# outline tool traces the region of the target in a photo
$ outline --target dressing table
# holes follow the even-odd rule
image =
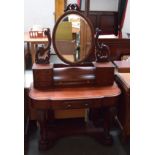
[[[48,39],[48,44],[47,48],[41,48],[36,52],[35,61],[33,65],[33,83],[30,88],[29,95],[31,102],[31,107],[38,111],[38,121],[40,129],[39,149],[44,150],[48,148],[54,142],[57,132],[49,128],[48,124],[49,120],[49,112],[56,110],[79,109],[104,108],[103,138],[101,138],[104,142],[104,144],[112,144],[112,138],[109,132],[110,128],[109,116],[111,108],[117,106],[121,92],[114,80],[114,65],[109,61],[109,57],[110,53],[108,46],[98,43],[98,37],[100,33],[98,29],[94,40],[94,34],[93,30],[92,25],[88,18],[81,14],[77,5],[71,3],[67,8],[66,12],[58,19],[55,26],[53,30],[52,40],[50,34],[50,30],[44,31]],[[62,35],[66,32],[61,31],[62,26],[64,22],[69,22],[77,27],[78,31],[74,32],[73,37],[69,38],[61,38],[60,35]],[[51,41],[53,44],[54,49],[59,58],[65,63],[59,64],[52,64],[49,62],[50,56],[50,51]],[[88,133],[88,125],[80,126],[80,130],[76,133],[68,124],[67,129],[68,135],[77,134],[91,134],[91,132]],[[96,62],[87,62],[87,59],[93,50],[94,46],[96,53]],[[69,43],[74,43],[74,46],[68,48]],[[54,123],[54,117],[52,122]],[[63,132],[63,128],[60,130]],[[58,138],[60,135],[57,135]]]

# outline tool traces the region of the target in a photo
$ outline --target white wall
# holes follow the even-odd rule
[[[118,1],[120,0],[90,0],[90,10],[93,11],[93,10],[98,11],[117,11],[118,9]],[[85,0],[82,0],[82,1],[81,8],[82,6],[81,10],[85,10]],[[77,0],[67,0],[67,4],[72,3],[77,3]]]
[[[85,10],[85,0],[82,0],[81,5],[81,10]]]
[[[117,11],[118,9],[118,0],[90,0],[90,10],[93,11]]]
[[[67,0],[67,5],[70,4],[78,3],[77,2],[77,0]]]
[[[55,18],[53,13],[55,12],[55,0],[24,0],[24,31],[28,31],[33,25],[40,25],[44,27],[48,27],[52,30],[55,23]]]
[[[55,24],[55,18],[53,13],[55,12],[55,0],[24,0],[24,31],[28,31],[33,25],[41,25],[44,27],[48,27],[52,30]],[[90,0],[90,5],[91,9],[100,10],[107,10],[116,11],[118,8],[118,0]],[[130,0],[128,0],[127,10],[126,11],[126,15],[122,31],[130,33]],[[68,0],[68,2],[74,2],[77,0]],[[106,4],[106,5],[103,4],[107,3]]]
[[[122,31],[122,32],[129,33],[130,33],[130,0],[128,0],[127,9],[126,8],[126,13],[123,26]]]

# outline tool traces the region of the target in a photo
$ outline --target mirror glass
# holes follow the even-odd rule
[[[57,26],[55,30],[55,40],[54,40],[56,51],[57,51],[59,56],[68,62],[75,63],[80,62],[87,57],[89,53],[92,46],[92,33],[91,28],[88,22],[81,16],[77,14],[68,14],[59,21]]]

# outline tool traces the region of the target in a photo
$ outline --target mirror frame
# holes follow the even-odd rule
[[[94,46],[95,48],[94,34],[95,36],[92,24],[90,20],[84,15],[78,11],[74,10],[70,10],[66,12],[61,16],[60,17],[57,21],[53,29],[52,38],[53,47],[56,53],[60,59],[64,62],[68,64],[74,65],[79,64],[83,62],[87,59],[88,59],[91,54],[95,49]],[[79,61],[75,62],[72,62],[66,59],[61,55],[56,46],[55,38],[56,34],[56,32],[58,25],[61,21],[62,19],[68,15],[71,15],[69,14],[74,14],[79,16],[83,18],[88,24],[90,27],[92,39],[92,43],[88,52],[87,56]]]

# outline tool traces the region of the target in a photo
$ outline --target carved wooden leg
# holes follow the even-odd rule
[[[41,150],[46,150],[47,149],[49,144],[47,132],[47,113],[49,113],[45,110],[39,110],[38,112],[39,118],[40,132],[39,148]]]
[[[110,134],[110,108],[106,108],[104,112],[104,124],[103,122],[104,130],[104,143],[107,144],[112,144],[112,136]]]

